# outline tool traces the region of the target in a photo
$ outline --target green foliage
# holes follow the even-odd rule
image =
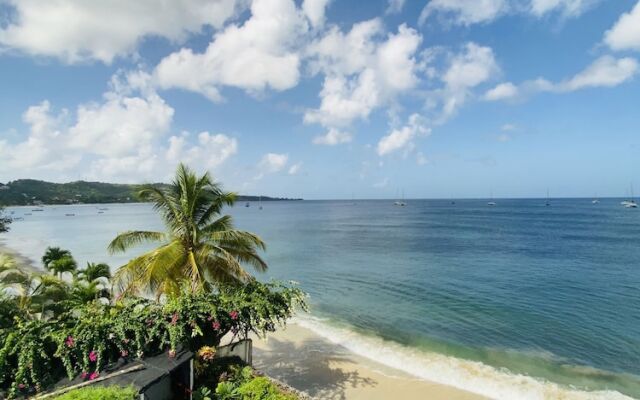
[[[132,387],[123,388],[118,386],[110,386],[108,387],[88,387],[77,389],[53,398],[55,400],[133,400],[137,398],[137,391]]]
[[[219,184],[214,181],[208,173],[198,176],[185,165],[179,164],[173,184],[163,189],[147,185],[140,193],[141,198],[152,202],[165,224],[167,232],[143,231],[128,231],[117,236],[109,245],[110,253],[123,252],[146,241],[156,243],[160,246],[130,261],[116,272],[114,278],[124,292],[175,296],[180,290],[181,282],[188,282],[191,290],[212,290],[216,283],[244,283],[253,279],[242,267],[248,265],[259,271],[265,271],[268,267],[257,252],[265,248],[264,242],[255,234],[235,229],[230,215],[221,215],[223,207],[234,203],[236,197],[235,193],[224,192]]]
[[[57,261],[65,257],[71,257],[71,254],[69,250],[62,249],[59,247],[47,247],[44,254],[41,259],[44,267],[47,270],[51,270],[52,264]]]
[[[0,233],[6,232],[9,230],[9,226],[12,221],[12,219],[4,214],[4,207],[0,205]]]
[[[231,374],[227,380],[218,383],[215,392],[215,398],[219,400],[298,400],[296,395],[283,392],[267,378],[263,376],[255,376],[253,369],[249,366],[242,368],[235,368],[230,369]]]
[[[213,400],[213,393],[209,388],[205,387],[201,387],[199,388],[193,392],[193,399],[196,400]]]
[[[165,303],[139,298],[124,298],[112,305],[93,302],[68,309],[49,319],[17,318],[15,324],[0,331],[0,389],[9,389],[10,396],[18,395],[22,387],[40,391],[60,378],[63,370],[70,379],[80,374],[100,373],[109,364],[121,358],[129,359],[156,354],[169,350],[169,357],[179,348],[184,347],[194,351],[205,345],[215,346],[226,333],[231,332],[242,337],[249,332],[264,333],[274,330],[291,316],[296,306],[305,307],[304,294],[297,288],[275,283],[267,284],[252,281],[248,285],[231,287],[217,292],[193,292],[187,289]]]

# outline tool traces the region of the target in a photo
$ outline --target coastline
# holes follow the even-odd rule
[[[42,269],[38,267],[35,261],[23,255],[10,247],[6,246],[4,239],[0,237],[0,254],[4,254],[8,255],[16,261],[19,266],[31,272],[42,272]]]
[[[483,396],[449,386],[424,380],[406,373],[362,357],[337,344],[333,343],[300,324],[292,321],[286,328],[269,335],[266,340],[254,338],[253,344],[254,352],[254,365],[257,369],[313,398],[343,400],[383,400],[393,398],[410,400],[414,399],[447,400],[487,400]]]

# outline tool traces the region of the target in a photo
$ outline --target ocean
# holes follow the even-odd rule
[[[405,208],[384,200],[265,202],[261,211],[254,202],[249,208],[241,204],[227,210],[235,219],[236,227],[258,233],[266,242],[269,271],[258,278],[296,281],[310,296],[311,314],[298,317],[300,323],[360,354],[420,377],[500,399],[592,398],[596,399],[640,398],[640,210],[622,208],[619,199],[604,199],[593,205],[590,199],[553,199],[547,208],[544,199],[496,200],[495,208],[480,200],[408,200]],[[107,205],[46,206],[43,211],[32,211],[33,207],[12,207],[7,210],[24,219],[15,222],[10,233],[0,235],[5,244],[37,262],[49,244],[69,248],[80,263],[106,261],[115,268],[137,253],[109,257],[105,247],[118,232],[131,229],[163,229],[160,221],[149,204],[111,204]]]

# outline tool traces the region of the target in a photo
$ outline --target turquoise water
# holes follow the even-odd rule
[[[356,351],[429,379],[451,384],[497,398],[622,398],[619,394],[640,398],[640,210],[622,208],[616,199],[605,199],[596,205],[585,199],[552,200],[552,207],[544,207],[544,200],[499,200],[497,207],[488,207],[485,200],[458,200],[454,206],[445,200],[410,200],[407,207],[394,207],[390,201],[316,201],[263,203],[264,208],[238,206],[230,210],[238,227],[259,233],[269,246],[266,255],[271,270],[264,276],[298,281],[311,296],[313,315],[304,322],[318,332],[345,343]],[[15,222],[10,233],[3,236],[6,244],[36,260],[48,244],[70,248],[78,260],[105,261],[117,266],[129,257],[109,257],[104,248],[117,232],[128,229],[161,229],[161,224],[148,205],[131,205],[111,205],[100,215],[94,205],[46,207],[41,213],[24,207],[9,209],[25,220]]]

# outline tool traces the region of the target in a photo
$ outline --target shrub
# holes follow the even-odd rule
[[[110,386],[108,387],[87,387],[74,390],[53,398],[55,400],[134,400],[137,396],[137,391],[131,387],[124,388],[117,386]]]

